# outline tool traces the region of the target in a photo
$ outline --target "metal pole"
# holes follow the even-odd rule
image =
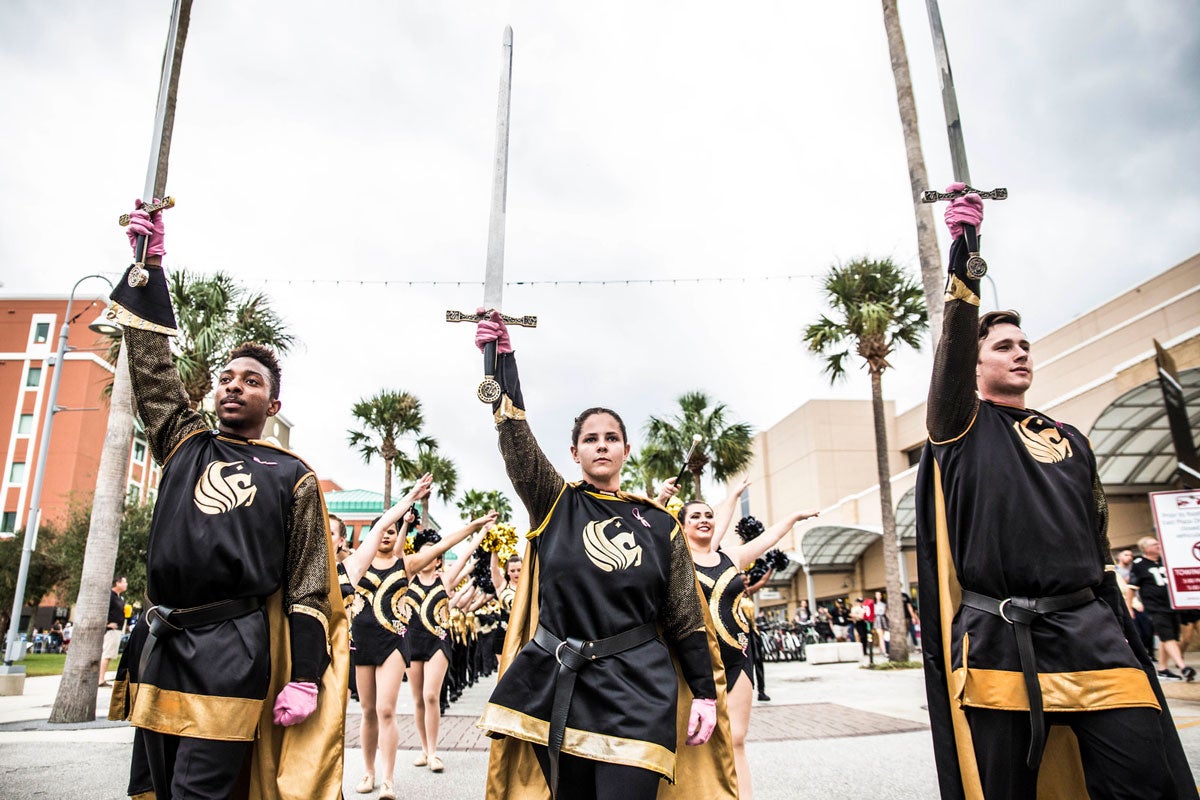
[[[56,403],[68,345],[69,326],[75,292],[82,282],[91,278],[99,278],[112,285],[106,277],[98,274],[81,277],[72,288],[60,333],[58,347],[54,361],[54,370],[41,435],[28,514],[26,518],[22,554],[17,579],[4,661],[6,668],[22,657],[19,635],[20,617],[32,554],[36,546],[40,520],[40,502],[54,417],[58,410]]]

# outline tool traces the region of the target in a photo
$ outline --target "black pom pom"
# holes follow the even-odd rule
[[[415,534],[413,540],[413,552],[420,551],[420,548],[427,544],[436,544],[441,541],[441,535],[433,530],[422,529]]]
[[[755,538],[764,532],[765,528],[763,524],[752,516],[747,516],[738,521],[736,527],[736,531],[739,536],[744,542],[748,542]]]
[[[492,579],[490,565],[490,559],[481,559],[477,560],[474,566],[472,575],[476,586],[483,592],[488,595],[495,595],[496,591]]]
[[[784,552],[778,549],[773,549],[765,554],[763,558],[771,568],[778,572],[785,570],[790,565],[790,559]]]
[[[751,583],[755,583],[762,579],[766,574],[769,568],[766,562],[762,557],[753,562],[747,571]]]

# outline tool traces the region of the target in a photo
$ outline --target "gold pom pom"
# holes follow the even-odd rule
[[[668,500],[665,506],[666,510],[674,516],[683,508],[684,502],[680,497],[674,496]]]
[[[516,552],[517,538],[516,528],[510,523],[496,523],[485,533],[481,541],[480,546],[485,552],[495,552],[502,562],[510,555]]]

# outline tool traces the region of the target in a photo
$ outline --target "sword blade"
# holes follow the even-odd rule
[[[159,160],[167,114],[168,98],[174,64],[182,0],[174,0],[170,21],[157,101],[154,127],[148,165],[142,198],[143,202],[148,204],[153,200],[158,173]]]
[[[935,58],[938,69],[954,176],[955,181],[967,184],[971,183],[959,110],[944,32],[937,0],[926,0],[927,9],[933,42]]]
[[[484,285],[483,307],[490,309],[501,309],[504,280],[503,278],[508,160],[510,99],[512,67],[513,35],[511,26],[506,26],[502,44],[502,58],[497,117],[496,142],[487,256]]]

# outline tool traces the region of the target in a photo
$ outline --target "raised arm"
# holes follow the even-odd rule
[[[404,556],[404,568],[407,575],[415,575],[454,546],[469,536],[481,530],[487,525],[493,523],[499,514],[493,510],[487,514],[470,522],[463,528],[443,538],[431,547],[424,549],[420,552]]]
[[[774,547],[782,537],[788,533],[798,522],[818,516],[819,512],[815,510],[804,510],[793,512],[749,542],[734,546],[728,546],[723,549],[730,557],[739,569],[743,569]]]
[[[980,279],[967,276],[965,268],[969,252],[960,226],[965,222],[979,225],[982,220],[982,202],[975,194],[954,199],[946,210],[945,219],[954,239],[951,246],[942,331],[935,356],[927,404],[927,424],[930,440],[936,443],[949,442],[963,435],[973,422],[979,405],[975,375],[978,358],[978,331]],[[961,188],[962,184],[951,184],[950,190]]]
[[[731,528],[733,518],[741,497],[749,485],[749,480],[743,479],[726,498],[714,508],[714,533],[710,546],[712,550],[720,549],[721,543]]]
[[[190,434],[207,427],[201,414],[192,408],[170,351],[169,337],[177,334],[175,317],[161,260],[165,252],[165,232],[162,212],[156,213],[152,219],[139,205],[131,214],[127,232],[134,247],[138,234],[146,237],[147,245],[145,263],[149,276],[148,284],[137,288],[130,286],[128,279],[135,266],[131,266],[112,293],[109,313],[123,328],[123,340],[127,353],[131,385],[137,410],[145,428],[152,455],[163,466],[176,446]]]
[[[760,579],[747,585],[745,589],[745,594],[748,596],[752,596],[764,586],[773,576],[775,571],[773,567],[770,567]]]
[[[432,476],[428,473],[419,479],[410,492],[388,511],[361,541],[358,548],[343,560],[342,565],[352,585],[356,585],[376,555],[382,534],[397,518],[403,517],[416,502],[428,496],[432,485]],[[403,543],[403,536],[397,539]]]
[[[499,446],[510,480],[530,516],[530,526],[536,528],[544,521],[565,485],[565,481],[553,466],[538,444],[526,420],[525,408],[517,367],[506,328],[498,313],[493,311],[489,317],[477,325],[476,344],[482,350],[487,343],[495,341],[497,354],[495,377],[501,388],[501,398],[493,404],[494,419],[499,436]]]
[[[476,559],[472,555],[478,546],[481,539],[477,537],[471,540],[467,549],[454,563],[444,574],[443,581],[446,585],[456,585],[464,573],[472,573]]]

